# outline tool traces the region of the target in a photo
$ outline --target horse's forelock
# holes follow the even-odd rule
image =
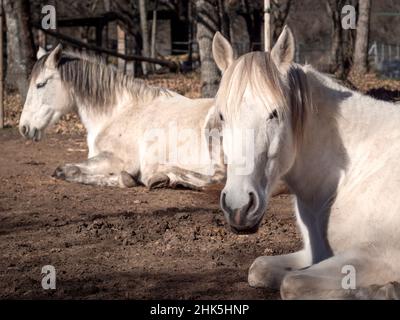
[[[234,117],[239,115],[241,103],[247,84],[250,85],[253,95],[259,97],[269,112],[276,110],[279,117],[290,115],[293,132],[296,140],[303,136],[304,126],[308,109],[312,106],[311,101],[311,97],[306,75],[300,66],[296,64],[292,64],[287,71],[286,79],[280,72],[272,60],[271,55],[265,52],[252,52],[241,57],[230,66],[225,73],[220,86],[216,99],[216,103],[219,107],[226,117]]]
[[[226,115],[233,117],[238,116],[242,99],[248,83],[252,90],[253,95],[258,97],[270,111],[277,109],[278,113],[283,114],[285,111],[285,96],[282,83],[279,76],[279,72],[273,63],[269,54],[264,52],[252,52],[241,57],[226,71],[223,78],[216,98],[217,104]]]

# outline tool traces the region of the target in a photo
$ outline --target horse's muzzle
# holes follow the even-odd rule
[[[29,125],[25,124],[19,126],[19,130],[22,136],[27,139],[31,139],[34,141],[40,141],[42,134],[41,136],[41,131],[36,128],[30,128]]]
[[[260,203],[259,197],[255,191],[248,192],[248,199],[246,204],[239,208],[232,209],[226,199],[226,192],[223,191],[221,194],[221,200],[220,204],[225,214],[225,216],[230,226],[232,231],[237,234],[249,234],[257,232],[259,227],[260,222],[262,218],[257,212],[259,211]]]

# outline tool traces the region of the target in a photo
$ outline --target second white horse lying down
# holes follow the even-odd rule
[[[78,113],[87,131],[88,155],[89,159],[83,163],[68,164],[58,167],[53,176],[69,181],[95,185],[131,187],[140,183],[150,188],[183,186],[197,189],[223,180],[225,175],[223,162],[222,151],[218,146],[219,136],[210,137],[218,124],[212,117],[212,99],[189,99],[171,91],[146,85],[141,81],[119,73],[111,67],[96,58],[63,51],[59,44],[49,55],[39,50],[38,59],[32,72],[30,86],[20,121],[20,133],[28,139],[40,140],[46,127],[54,123],[64,114],[74,111]],[[210,148],[210,140],[215,142],[215,148]]]
[[[346,88],[308,66],[301,66],[294,63],[295,44],[291,31],[286,27],[271,52],[251,52],[235,60],[229,42],[218,34],[214,37],[213,49],[214,57],[223,74],[216,101],[216,107],[223,121],[224,149],[228,156],[227,181],[221,196],[221,205],[232,228],[240,232],[255,232],[263,217],[272,189],[280,177],[286,182],[295,195],[295,211],[305,247],[300,251],[284,255],[258,257],[250,267],[248,279],[250,286],[280,288],[282,298],[399,298],[400,262],[400,110],[398,105],[375,100]],[[246,174],[238,174],[235,163],[241,156],[240,141],[228,149],[229,137],[226,131],[251,130],[254,134],[254,155],[248,155],[247,161],[254,164],[254,170]]]

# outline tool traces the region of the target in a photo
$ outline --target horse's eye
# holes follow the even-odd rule
[[[224,118],[222,114],[220,112],[219,114],[220,120],[223,121],[224,121]]]
[[[278,118],[278,114],[276,109],[272,112],[271,112],[268,118],[268,120],[271,120],[275,118]]]
[[[39,83],[36,85],[37,89],[43,88],[47,83],[47,81],[44,82],[40,83]]]

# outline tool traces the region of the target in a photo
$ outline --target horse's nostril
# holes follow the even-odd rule
[[[226,193],[224,192],[222,192],[221,197],[221,207],[225,212],[229,213],[231,211],[227,208],[226,201]]]
[[[28,136],[29,130],[29,126],[27,125],[23,125],[19,127],[19,130],[22,136],[26,138]]]
[[[32,131],[32,139],[36,141],[37,140],[38,130],[35,128],[33,128]]]
[[[243,208],[243,212],[248,213],[252,211],[253,211],[253,209],[255,205],[255,196],[253,192],[249,192],[249,201],[247,205]]]
[[[225,202],[226,196],[225,192],[222,192],[221,197],[221,203],[222,207],[225,207]]]
[[[255,204],[255,194],[253,192],[249,192],[249,199],[250,197],[249,204],[249,208],[251,209]]]

